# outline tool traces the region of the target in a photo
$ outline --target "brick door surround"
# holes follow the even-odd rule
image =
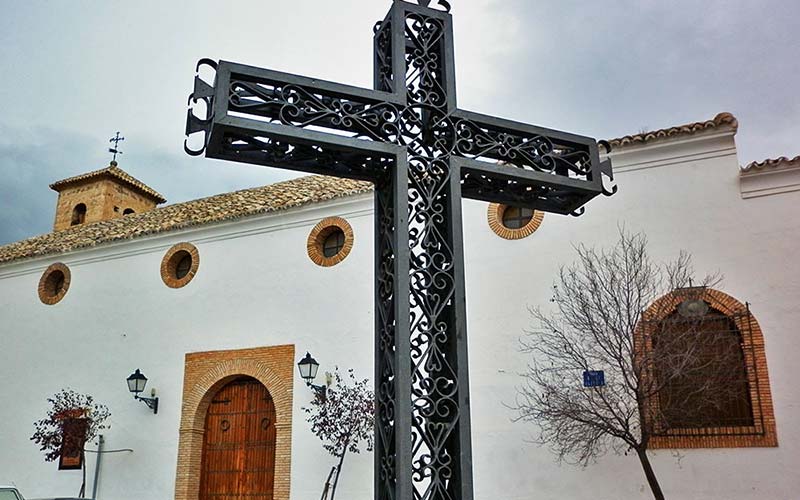
[[[291,469],[291,440],[294,366],[294,344],[249,349],[190,353],[186,355],[176,477],[175,500],[198,500],[199,492],[206,413],[213,397],[219,390],[237,377],[246,376],[254,378],[266,387],[273,399],[276,415],[276,446],[274,492],[274,500],[289,500]]]

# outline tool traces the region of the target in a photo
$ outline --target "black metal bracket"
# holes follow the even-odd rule
[[[314,390],[317,397],[324,401],[327,397],[327,386],[323,385],[317,385],[307,381],[307,386]]]
[[[147,405],[153,412],[155,414],[157,414],[158,410],[159,398],[157,397],[153,398],[149,398],[141,397],[137,395],[134,395],[134,399],[141,401]]]

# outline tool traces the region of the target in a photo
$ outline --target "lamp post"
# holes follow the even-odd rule
[[[312,388],[316,393],[317,396],[324,400],[326,396],[327,387],[323,385],[316,385],[311,382],[316,378],[320,364],[307,352],[304,358],[298,362],[298,367],[301,376],[305,381],[308,387]]]
[[[159,397],[154,397],[148,398],[139,396],[140,393],[144,391],[148,379],[145,375],[141,373],[139,369],[136,369],[134,373],[127,378],[127,382],[129,391],[134,394],[134,399],[144,402],[149,408],[153,410],[154,414],[157,414]],[[155,391],[154,388],[151,392],[151,396],[155,396]]]

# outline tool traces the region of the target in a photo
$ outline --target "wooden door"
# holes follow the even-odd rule
[[[234,381],[224,387],[215,395],[207,412],[199,500],[273,500],[276,432],[275,427],[275,408],[270,394],[260,382],[251,378],[242,378]]]

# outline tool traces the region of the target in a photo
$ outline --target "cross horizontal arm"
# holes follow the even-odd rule
[[[563,214],[577,214],[577,210],[592,198],[604,192],[602,177],[604,170],[600,160],[596,141],[592,138],[461,110],[457,110],[449,119],[455,135],[453,160],[460,168],[463,197],[532,208]]]
[[[496,164],[466,159],[454,159],[454,164],[460,168],[462,197],[514,206],[523,207],[566,215],[579,215],[578,209],[601,192],[591,187],[584,181],[519,168],[515,166]]]
[[[203,59],[199,65],[209,65],[216,71],[213,87],[196,75],[194,92],[190,99],[195,103],[203,101],[207,110],[205,118],[199,117],[190,109],[187,121],[187,136],[200,132],[205,134],[203,148],[196,151],[186,150],[192,154],[201,154],[204,150],[208,157],[293,169],[308,172],[371,180],[385,173],[401,149],[395,144],[399,135],[400,99],[394,94],[346,85],[223,61],[217,63]]]
[[[372,103],[392,102],[399,105],[403,104],[402,98],[392,93],[333,82],[321,79],[309,77],[226,61],[219,61],[217,70],[218,76],[222,73],[226,73],[230,81],[240,80],[249,81],[271,85],[296,85],[317,90],[321,93],[334,97],[356,100]]]

